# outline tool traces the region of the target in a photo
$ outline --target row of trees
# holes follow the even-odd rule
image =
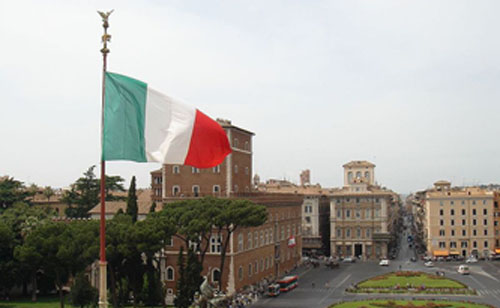
[[[120,210],[115,217],[107,222],[106,235],[106,252],[108,264],[108,282],[113,306],[118,307],[127,303],[131,292],[134,306],[139,304],[152,305],[164,302],[165,292],[160,276],[161,251],[174,235],[184,243],[178,258],[179,273],[176,301],[176,307],[188,307],[201,283],[205,255],[209,249],[211,236],[216,236],[221,239],[220,287],[222,288],[225,256],[232,233],[239,228],[262,225],[268,216],[265,207],[243,200],[208,198],[182,201],[164,205],[162,210],[154,212],[157,205],[153,204],[146,219],[139,221],[135,181],[134,177],[129,188],[125,211]],[[98,258],[99,244],[99,227],[97,221],[53,221],[54,213],[49,209],[17,201],[0,214],[0,278],[0,289],[7,293],[14,286],[32,286],[32,299],[36,300],[36,290],[47,292],[55,288],[59,291],[62,308],[64,304],[63,287],[67,286],[72,278],[84,271]],[[99,195],[95,193],[96,182],[92,166],[74,185],[70,195],[65,196],[72,202],[75,216],[87,216],[84,210],[96,205]],[[120,189],[122,178],[112,177],[108,198],[112,198],[110,191]]]

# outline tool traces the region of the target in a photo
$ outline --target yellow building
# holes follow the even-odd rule
[[[494,206],[494,193],[477,187],[452,188],[450,182],[444,181],[434,182],[434,188],[425,192],[423,225],[428,255],[438,257],[444,257],[458,255],[466,256],[487,257],[494,253],[495,247]]]

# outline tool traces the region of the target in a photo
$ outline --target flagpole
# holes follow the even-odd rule
[[[101,153],[101,168],[100,191],[100,201],[101,205],[100,210],[100,250],[99,273],[99,308],[107,308],[108,304],[107,299],[107,265],[105,249],[105,182],[106,178],[105,173],[105,162]],[[102,85],[102,100],[101,123],[101,148],[103,144],[104,111],[105,97],[105,76],[107,64],[107,55],[110,51],[107,47],[107,42],[109,42],[111,37],[107,32],[107,28],[109,27],[108,20],[109,15],[114,11],[112,10],[106,13],[97,11],[102,18],[104,33],[102,37],[103,48],[100,50],[103,56]]]

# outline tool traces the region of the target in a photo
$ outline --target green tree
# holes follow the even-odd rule
[[[132,221],[135,223],[137,220],[138,212],[138,208],[136,190],[136,179],[133,175],[128,192],[127,202],[126,213],[132,217]]]
[[[54,197],[55,192],[54,191],[50,186],[46,186],[43,191],[43,195],[46,197],[48,202],[50,202],[50,199],[53,195]]]
[[[184,250],[182,246],[181,246],[178,257],[178,263],[177,261],[179,278],[177,280],[177,293],[174,302],[175,307],[180,308],[188,308],[192,301],[189,295],[189,289],[188,282],[185,271]]]
[[[38,226],[27,236],[23,245],[28,249],[32,249],[40,254],[43,258],[40,265],[41,270],[52,277],[59,292],[60,302],[60,307],[64,308],[64,300],[63,289],[67,284],[70,277],[73,277],[96,259],[97,255],[95,247],[96,245],[98,221],[79,221],[70,223],[49,221]]]
[[[88,211],[98,204],[100,200],[100,180],[96,178],[94,172],[95,166],[91,166],[83,175],[85,175],[71,185],[71,190],[64,193],[62,200],[69,205],[66,211],[67,217],[84,218],[89,217]],[[105,183],[105,190],[106,200],[110,201],[118,199],[111,194],[117,191],[125,191],[123,184],[124,179],[118,176],[106,176]]]
[[[30,194],[24,186],[22,182],[18,181],[13,178],[6,177],[0,179],[0,209],[5,209],[11,207],[14,203],[25,201]]]
[[[216,205],[220,208],[219,215],[215,219],[214,225],[217,229],[217,234],[221,244],[220,277],[219,286],[219,290],[223,289],[223,276],[226,253],[231,238],[231,234],[239,228],[254,227],[259,226],[265,223],[267,218],[267,211],[265,206],[257,205],[252,202],[247,200],[229,199],[216,199]]]
[[[74,306],[84,308],[82,307],[93,306],[97,305],[98,294],[98,290],[92,286],[86,276],[81,271],[76,277],[75,282],[71,288],[69,296],[70,303]]]
[[[23,294],[28,281],[36,283],[35,279],[38,268],[37,257],[32,250],[25,250],[17,252],[23,245],[26,237],[38,226],[48,221],[54,216],[54,212],[50,209],[39,206],[30,206],[25,203],[16,203],[11,207],[4,211],[0,218],[0,222],[3,222],[13,234],[13,248],[10,254],[10,279],[6,276],[2,276],[6,279],[1,279],[8,285],[18,284],[23,284]],[[36,294],[33,290],[32,297],[36,301]]]
[[[14,240],[14,234],[7,224],[0,220],[0,277],[3,277],[0,280],[0,291],[8,292],[13,285],[14,279],[14,272],[15,264],[12,256],[15,243]]]

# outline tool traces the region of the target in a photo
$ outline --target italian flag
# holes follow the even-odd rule
[[[231,151],[227,136],[223,128],[216,122],[198,110],[152,89],[144,82],[120,74],[105,72],[105,100],[102,139],[102,159],[106,161],[115,160],[127,160],[139,162],[156,162],[172,164],[188,165],[200,168],[207,168],[219,165]]]

